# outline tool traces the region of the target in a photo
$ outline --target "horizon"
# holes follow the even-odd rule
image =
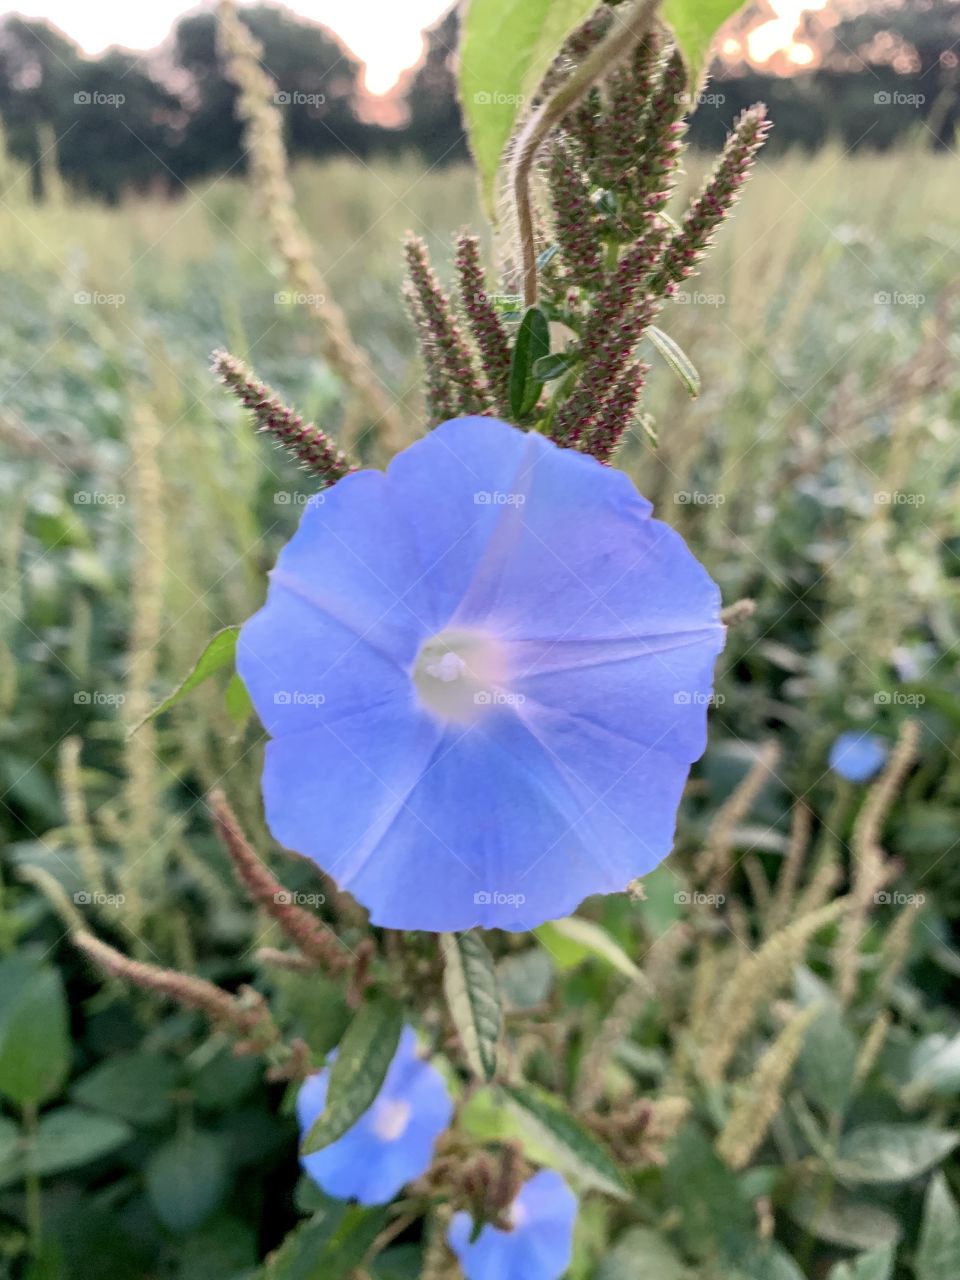
[[[405,73],[418,66],[423,54],[423,33],[452,7],[451,0],[403,0],[403,6],[379,0],[291,0],[278,6],[331,30],[363,66],[362,82],[367,93],[375,97],[390,95]],[[116,0],[91,0],[81,8],[72,0],[40,0],[4,9],[0,18],[16,15],[34,21],[47,21],[76,43],[88,56],[95,57],[113,46],[144,55],[163,45],[181,16],[213,7],[211,0],[193,3],[182,0],[155,0],[148,8],[136,9]],[[719,48],[726,57],[745,57],[755,66],[768,66],[782,74],[809,68],[816,60],[816,50],[798,35],[805,14],[822,12],[833,0],[766,0],[772,15],[757,22],[744,36],[729,37]],[[242,8],[259,0],[241,0]]]

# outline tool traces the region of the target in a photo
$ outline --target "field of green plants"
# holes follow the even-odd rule
[[[570,1280],[955,1280],[960,1273],[960,1189],[953,1160],[960,1109],[957,918],[960,913],[960,612],[960,224],[955,157],[911,150],[877,156],[791,155],[761,167],[710,259],[658,321],[696,363],[704,389],[695,401],[652,348],[646,421],[633,430],[619,461],[720,583],[725,603],[753,599],[722,654],[708,752],[692,773],[673,854],[635,893],[587,902],[584,934],[491,935],[506,1016],[508,1070],[568,1100],[628,1188],[613,1199],[594,1147],[548,1146],[478,1089],[459,1086],[465,1131],[493,1142],[514,1137],[532,1158],[563,1166],[582,1195]],[[217,674],[158,718],[129,731],[184,677],[213,633],[250,616],[314,486],[263,439],[208,372],[210,350],[228,347],[309,419],[338,432],[343,390],[318,355],[317,330],[273,255],[247,183],[230,175],[171,204],[136,198],[113,209],[56,198],[32,206],[25,174],[8,163],[0,176],[0,494],[3,572],[0,578],[0,1275],[40,1280],[288,1280],[456,1276],[410,1202],[389,1210],[346,1208],[300,1178],[291,1090],[196,1013],[103,975],[69,938],[83,928],[135,959],[266,994],[284,1037],[303,1037],[318,1064],[351,1017],[339,984],[270,960],[283,937],[238,889],[204,797],[222,786],[255,847],[291,892],[322,894],[316,870],[269,841],[258,800],[264,734]],[[449,280],[451,233],[483,224],[472,172],[340,162],[295,173],[298,204],[325,278],[415,438],[424,427],[415,344],[401,298],[401,234],[420,233]],[[827,767],[831,743],[850,728],[888,739],[893,763],[873,788],[844,781]],[[414,935],[413,956],[431,981],[427,935]],[[692,156],[680,193],[699,184],[702,165]],[[842,918],[833,905],[848,889],[855,905]]]

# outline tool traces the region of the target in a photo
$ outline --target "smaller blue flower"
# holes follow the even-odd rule
[[[454,1109],[443,1078],[437,1070],[418,1056],[414,1029],[406,1026],[378,1097],[354,1126],[328,1147],[302,1158],[302,1166],[309,1177],[328,1195],[342,1199],[354,1199],[365,1205],[386,1204],[410,1181],[424,1174],[431,1163],[436,1139],[449,1125]],[[297,1098],[298,1122],[305,1135],[325,1107],[330,1069],[326,1068],[304,1080]]]
[[[836,774],[850,782],[859,783],[867,781],[881,769],[887,758],[889,750],[888,743],[877,735],[861,732],[849,731],[840,734],[833,743],[829,756],[829,766]]]
[[[448,1242],[459,1261],[467,1280],[557,1280],[566,1273],[571,1261],[574,1225],[577,1211],[577,1199],[558,1172],[542,1169],[523,1186],[510,1210],[513,1230],[505,1231],[488,1224],[484,1225],[477,1239],[471,1243],[473,1224],[469,1214],[461,1212],[454,1216],[448,1232]]]

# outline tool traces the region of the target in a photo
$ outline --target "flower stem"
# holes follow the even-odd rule
[[[521,261],[524,302],[526,306],[536,305],[537,299],[537,257],[530,178],[537,152],[548,135],[601,77],[612,69],[652,27],[661,0],[635,0],[630,12],[621,19],[618,15],[609,33],[531,115],[518,136],[511,177]]]

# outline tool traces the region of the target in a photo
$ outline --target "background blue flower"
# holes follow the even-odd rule
[[[272,740],[267,747],[263,786],[268,822],[278,841],[313,858],[368,907],[378,926],[439,931],[483,926],[522,930],[571,912],[588,894],[618,891],[657,864],[671,848],[677,805],[691,764],[703,751],[714,660],[723,643],[719,591],[676,532],[650,517],[651,508],[626,475],[533,434],[482,417],[449,421],[396,457],[387,471],[350,474],[311,504],[274,570],[266,604],[241,630],[238,667]]]
[[[569,1268],[577,1206],[576,1198],[558,1172],[542,1169],[524,1185],[514,1203],[511,1215],[514,1225],[512,1231],[504,1231],[486,1223],[475,1242],[470,1242],[473,1226],[470,1216],[463,1211],[455,1215],[448,1231],[448,1243],[458,1258],[467,1280],[558,1280]]]
[[[318,1152],[302,1157],[303,1170],[329,1195],[342,1199],[355,1199],[366,1205],[389,1203],[405,1184],[424,1173],[431,1163],[435,1141],[450,1123],[454,1107],[441,1074],[432,1066],[418,1057],[414,1029],[405,1027],[381,1091],[371,1108],[340,1139]],[[324,1109],[329,1073],[327,1068],[307,1078],[299,1090],[296,1111],[301,1130],[304,1135]]]
[[[829,755],[829,767],[841,777],[851,782],[864,782],[874,776],[883,766],[889,753],[889,745],[885,739],[871,733],[850,731],[839,735],[832,745]]]

